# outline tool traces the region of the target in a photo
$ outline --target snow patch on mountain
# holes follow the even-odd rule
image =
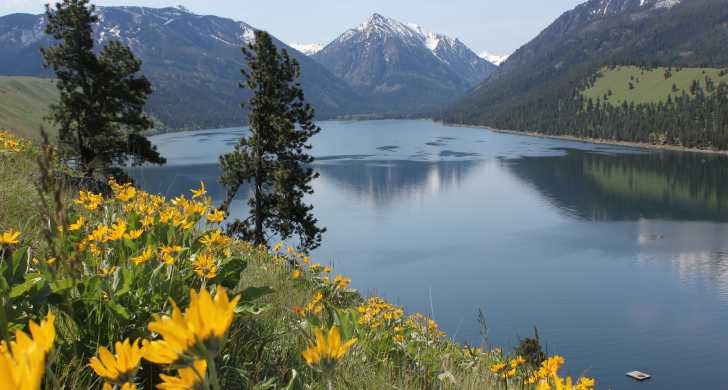
[[[510,54],[497,54],[486,51],[482,51],[484,52],[479,53],[479,56],[487,61],[499,66],[509,58]]]
[[[323,49],[325,45],[317,43],[310,43],[306,44],[302,43],[291,43],[287,45],[295,49],[308,56],[310,56],[318,52]]]
[[[654,8],[671,8],[681,3],[681,0],[659,0],[655,3]]]

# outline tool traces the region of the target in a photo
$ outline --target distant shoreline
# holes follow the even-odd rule
[[[728,156],[728,150],[692,148],[675,145],[659,145],[640,142],[619,141],[606,139],[590,138],[565,135],[552,135],[539,132],[527,131],[522,131],[499,129],[487,126],[443,123],[447,125],[457,127],[484,129],[497,133],[501,133],[551,139],[576,141],[604,145],[623,146],[644,149],[673,151],[723,155]]]

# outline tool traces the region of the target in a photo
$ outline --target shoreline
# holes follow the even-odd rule
[[[728,150],[707,149],[693,148],[675,145],[660,145],[641,142],[621,141],[605,139],[588,138],[566,135],[554,135],[531,131],[521,131],[501,129],[480,125],[472,125],[444,123],[443,124],[456,127],[484,129],[497,133],[526,136],[532,137],[561,140],[575,141],[601,145],[621,146],[642,149],[682,152],[709,154],[728,156]]]

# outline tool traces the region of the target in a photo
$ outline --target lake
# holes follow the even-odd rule
[[[481,343],[478,308],[485,312],[489,342],[509,349],[536,327],[549,352],[566,356],[568,374],[596,376],[599,389],[715,389],[728,387],[728,177],[728,159],[716,155],[646,150],[498,133],[482,129],[452,127],[423,120],[349,122],[321,122],[322,132],[313,139],[316,170],[321,174],[314,184],[315,194],[309,198],[322,225],[328,228],[322,247],[313,254],[318,262],[334,264],[335,272],[353,278],[353,286],[366,294],[377,293],[413,312],[418,311],[431,315],[456,341]],[[165,167],[133,168],[132,174],[143,188],[169,196],[186,193],[203,179],[216,203],[225,195],[218,183],[217,156],[232,149],[245,128],[236,128],[157,135],[152,140],[169,162]],[[637,369],[654,375],[652,380],[638,384],[623,374]],[[233,214],[245,215],[240,201]]]

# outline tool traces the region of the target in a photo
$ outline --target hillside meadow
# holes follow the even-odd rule
[[[32,77],[22,77],[0,76],[0,129],[6,129],[25,138],[40,140],[39,128],[43,126],[51,133],[55,133],[55,127],[44,119],[50,114],[49,106],[58,101],[58,91],[52,80]]]
[[[698,81],[703,90],[709,90],[706,81],[707,76],[716,86],[721,82],[728,82],[728,71],[715,68],[675,68],[659,67],[646,69],[635,66],[617,66],[615,67],[604,67],[597,73],[595,82],[588,88],[583,91],[583,95],[595,101],[600,98],[609,97],[606,101],[613,105],[620,105],[624,102],[637,104],[666,102],[669,97],[675,98],[685,93],[689,94],[694,80]]]

